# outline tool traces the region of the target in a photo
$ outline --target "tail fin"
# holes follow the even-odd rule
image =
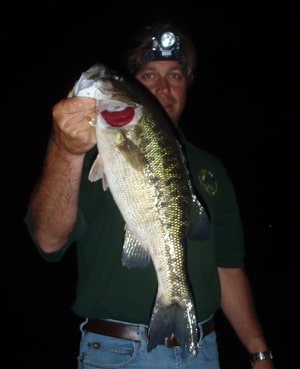
[[[148,350],[149,352],[156,347],[159,343],[164,341],[165,337],[171,336],[175,336],[179,344],[191,355],[196,356],[198,352],[198,330],[193,302],[190,300],[185,300],[180,303],[176,302],[171,305],[164,305],[158,302],[156,302],[151,319],[149,327],[149,335]]]

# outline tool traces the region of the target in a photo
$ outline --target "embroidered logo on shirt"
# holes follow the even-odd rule
[[[206,192],[213,196],[216,195],[216,194],[218,190],[218,184],[216,179],[213,173],[208,170],[205,169],[201,169],[198,176],[199,181],[201,186],[203,187]]]

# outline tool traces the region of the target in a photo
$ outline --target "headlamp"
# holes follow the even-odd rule
[[[160,34],[153,36],[151,40],[152,42],[152,47],[146,55],[144,59],[145,64],[151,61],[170,60],[176,60],[184,66],[182,54],[180,50],[180,42],[179,37],[174,34],[172,31],[167,31]]]
[[[171,56],[174,49],[175,46],[179,47],[179,45],[175,45],[177,40],[178,44],[180,44],[179,43],[174,34],[175,33],[170,32],[166,32],[161,35],[159,40],[155,37],[152,38],[152,50],[156,51],[159,50],[162,56]]]

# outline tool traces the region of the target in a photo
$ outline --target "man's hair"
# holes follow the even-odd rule
[[[124,61],[125,67],[130,74],[134,76],[139,72],[142,67],[150,61],[155,60],[178,60],[181,65],[187,77],[188,84],[189,86],[193,82],[196,65],[196,51],[193,43],[188,33],[183,31],[173,24],[169,23],[157,22],[144,28],[134,37],[130,46],[126,52]],[[165,32],[172,32],[176,37],[178,45],[178,53],[164,57],[159,51],[155,54],[153,54],[153,39]]]

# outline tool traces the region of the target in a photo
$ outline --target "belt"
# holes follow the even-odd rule
[[[121,323],[103,320],[89,319],[85,327],[86,331],[94,333],[108,336],[112,337],[125,339],[130,340],[137,342],[141,341],[140,333],[138,325],[132,325]],[[202,338],[214,331],[214,323],[213,319],[211,319],[203,324],[202,325],[203,333]],[[174,336],[170,337],[166,337],[163,341],[158,343],[166,346],[171,347],[180,346],[180,345]],[[148,328],[146,328],[146,336],[149,337],[148,332]]]

